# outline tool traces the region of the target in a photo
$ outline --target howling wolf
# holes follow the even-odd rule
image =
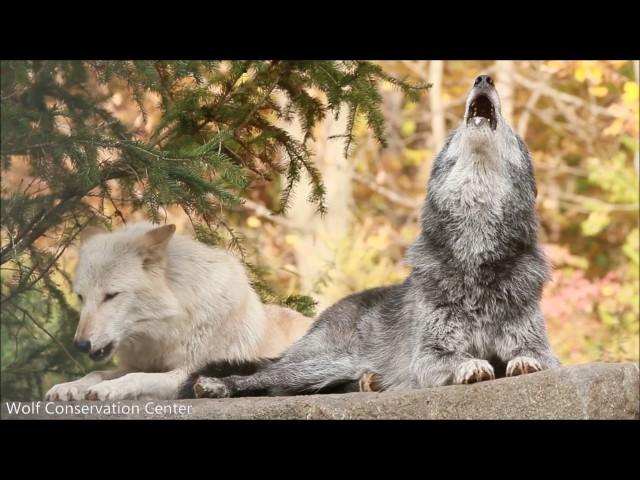
[[[174,234],[175,225],[157,227],[145,222],[132,224],[112,234],[96,227],[87,228],[82,236],[79,261],[74,277],[74,289],[82,304],[74,345],[97,362],[106,362],[117,352],[119,356],[118,370],[95,371],[76,381],[55,385],[46,395],[46,400],[76,400],[171,399],[177,397],[179,388],[191,372],[213,361],[225,361],[229,372],[233,372],[237,363],[278,356],[294,341],[302,336],[310,327],[312,320],[292,310],[274,305],[263,305],[250,284],[243,266],[239,260],[222,250],[207,246],[188,237]]]
[[[234,375],[223,378],[193,377],[192,389],[197,397],[219,397],[257,395],[291,395],[312,392],[359,378],[372,371],[381,389],[392,390],[478,382],[501,376],[515,376],[558,366],[559,362],[551,350],[539,305],[543,286],[549,275],[549,267],[537,239],[538,223],[535,212],[536,187],[530,154],[524,142],[501,117],[499,98],[491,78],[481,74],[468,95],[463,123],[448,138],[443,149],[434,162],[422,214],[422,232],[410,249],[407,258],[414,270],[403,284],[372,289],[346,297],[323,312],[307,334],[288,349],[280,360],[268,364],[251,375]]]

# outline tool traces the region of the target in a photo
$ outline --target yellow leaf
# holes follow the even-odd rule
[[[408,242],[412,241],[416,238],[418,234],[418,230],[416,226],[412,224],[408,224],[404,226],[403,226],[400,232],[401,235],[404,240]]]
[[[367,132],[368,128],[367,120],[365,115],[357,114],[354,126],[353,133],[355,137],[360,137]]]
[[[375,251],[379,251],[383,250],[387,248],[389,243],[386,235],[373,235],[367,239],[367,245]]]
[[[617,135],[623,130],[624,126],[624,120],[619,118],[615,120],[614,120],[611,125],[604,130],[603,133],[604,136],[613,136]]]
[[[416,149],[405,148],[403,151],[403,155],[405,160],[405,164],[415,166],[421,165],[423,162],[428,152],[424,149]]]
[[[610,219],[606,212],[598,211],[594,211],[589,214],[588,218],[581,223],[582,232],[586,236],[594,236],[601,232],[610,222]]]
[[[403,124],[401,128],[401,132],[402,136],[407,137],[415,133],[417,127],[416,122],[412,121],[408,121]]]
[[[610,296],[616,291],[610,286],[605,286],[601,288],[601,292],[603,296]]]
[[[254,216],[251,216],[247,218],[247,225],[251,228],[257,228],[261,226],[263,224],[262,223],[258,218]]]
[[[285,242],[290,245],[295,245],[299,243],[299,238],[297,235],[291,234],[289,234],[285,236]]]
[[[602,85],[598,86],[593,86],[589,87],[589,92],[592,96],[600,98],[606,96],[608,92],[608,88],[605,86]]]
[[[593,83],[598,84],[602,82],[602,69],[598,66],[592,66],[588,71],[588,76],[589,78]]]
[[[546,62],[546,64],[549,70],[554,73],[561,70],[566,66],[565,62],[553,60]]]
[[[602,70],[597,62],[591,61],[580,61],[575,71],[574,76],[578,82],[583,82],[588,79],[591,83],[598,84],[602,82]]]
[[[637,105],[639,97],[639,86],[637,82],[628,81],[630,82],[625,82],[624,87],[623,101],[629,105]]]
[[[614,68],[619,69],[624,66],[628,63],[628,60],[613,60],[609,62]]]

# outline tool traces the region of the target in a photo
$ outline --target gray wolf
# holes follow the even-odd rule
[[[348,296],[324,311],[306,335],[291,346],[279,360],[267,364],[248,375],[232,375],[222,378],[199,376],[191,386],[197,397],[222,397],[252,395],[290,395],[316,392],[336,384],[359,379],[373,371],[380,389],[393,390],[479,382],[502,376],[514,376],[559,366],[559,361],[551,350],[539,304],[544,283],[549,279],[549,267],[537,240],[538,222],[535,212],[536,186],[530,154],[526,145],[501,116],[499,97],[490,76],[480,75],[468,95],[463,123],[451,133],[433,165],[421,217],[421,233],[406,255],[413,271],[403,283],[368,290]]]
[[[210,247],[183,235],[174,235],[175,225],[158,227],[142,221],[110,233],[97,227],[88,227],[83,233],[78,263],[73,280],[73,287],[82,304],[74,345],[97,362],[106,362],[118,353],[119,361],[117,370],[95,371],[78,380],[56,385],[47,392],[46,400],[73,400],[174,399],[189,373],[213,361],[241,362],[277,356],[309,329],[313,320],[291,310],[275,305],[263,305],[250,283],[243,265],[237,258],[220,249]]]

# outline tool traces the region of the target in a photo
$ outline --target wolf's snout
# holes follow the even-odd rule
[[[497,126],[500,107],[499,98],[492,79],[489,75],[479,75],[476,80],[467,100],[467,105],[465,115],[465,119],[468,126],[480,128],[488,126],[495,131]]]
[[[479,75],[476,79],[474,85],[474,87],[483,88],[490,88],[494,87],[494,83],[492,78],[488,75]]]
[[[73,343],[75,348],[83,352],[89,352],[91,348],[91,343],[89,340],[85,339],[75,339]]]

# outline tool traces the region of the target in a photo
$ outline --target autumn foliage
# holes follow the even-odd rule
[[[108,123],[80,133],[102,143],[116,136],[125,155],[130,155],[133,172],[124,184],[96,180],[110,195],[85,195],[79,215],[61,217],[63,227],[40,237],[34,245],[43,262],[57,257],[55,271],[42,277],[58,306],[50,309],[33,291],[9,314],[2,310],[2,347],[3,397],[9,388],[13,397],[36,398],[52,384],[70,378],[92,366],[70,347],[78,304],[68,285],[77,255],[72,238],[93,216],[115,227],[127,221],[149,217],[178,224],[179,232],[228,247],[243,256],[264,299],[290,305],[306,313],[317,312],[351,292],[404,280],[409,270],[403,256],[418,234],[418,217],[431,165],[448,132],[461,122],[467,91],[478,73],[493,74],[503,105],[503,114],[529,145],[536,169],[541,241],[554,267],[553,278],[545,290],[542,306],[553,346],[563,362],[639,361],[639,270],[638,61],[611,61],[389,61],[346,64],[299,62],[211,62],[211,76],[187,62],[158,66],[156,74],[145,64],[128,76],[97,61],[98,73],[86,85],[107,113],[122,124],[122,132],[108,132]],[[7,150],[3,124],[2,199],[29,186],[46,195],[51,187],[46,182],[29,184],[32,152]],[[173,169],[167,183],[152,156],[169,165],[179,158],[198,158],[200,170]],[[15,286],[16,266],[9,259],[2,271],[3,300]],[[114,145],[104,143],[89,153],[108,163]],[[12,240],[3,209],[2,249],[10,255]],[[3,108],[17,94],[3,85]],[[207,109],[215,100],[230,111]],[[207,78],[219,85],[210,92],[204,86]],[[222,164],[231,166],[226,176],[216,173]],[[72,246],[59,253],[60,237]],[[135,151],[139,145],[154,145],[147,152]],[[180,74],[168,84],[167,71]],[[212,184],[198,182],[198,171]],[[134,201],[119,201],[129,191]],[[61,157],[61,165],[70,168],[69,160]],[[202,200],[218,195],[217,203]],[[148,184],[163,187],[148,192]],[[330,108],[347,103],[351,108]],[[432,85],[428,90],[412,86]]]

